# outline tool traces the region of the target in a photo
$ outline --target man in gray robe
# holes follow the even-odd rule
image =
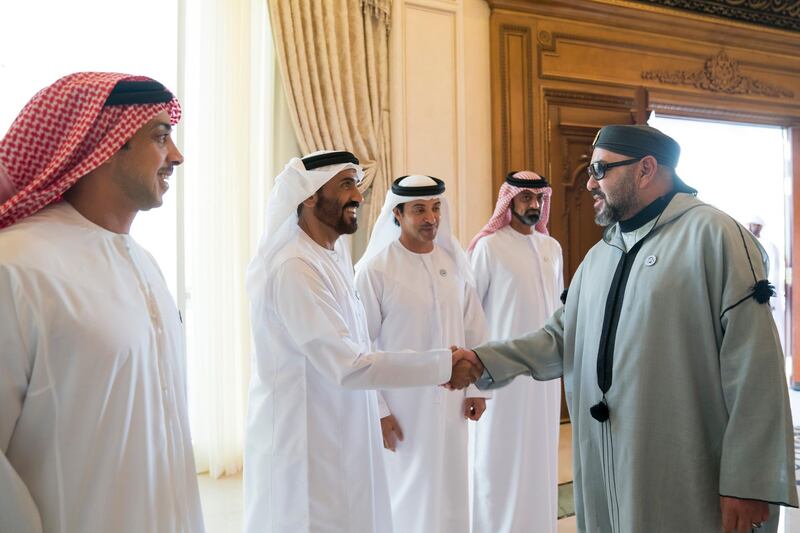
[[[797,507],[791,417],[778,334],[766,303],[774,290],[765,279],[764,251],[755,238],[726,214],[694,198],[696,193],[675,175],[680,148],[674,140],[651,127],[613,125],[601,129],[594,143],[587,187],[595,199],[596,222],[606,227],[602,240],[591,249],[576,272],[563,307],[554,313],[542,329],[510,341],[489,343],[474,349],[474,363],[485,368],[478,387],[496,389],[522,374],[544,381],[564,375],[567,400],[573,425],[574,487],[579,532],[747,532],[754,528],[777,531],[777,504]]]

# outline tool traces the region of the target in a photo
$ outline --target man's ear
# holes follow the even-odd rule
[[[639,175],[636,177],[640,187],[645,187],[649,185],[651,181],[655,178],[658,172],[658,164],[656,159],[652,155],[648,155],[641,159],[640,166]]]
[[[316,206],[318,197],[318,193],[315,192],[314,194],[303,201],[302,203],[305,207],[312,208]]]

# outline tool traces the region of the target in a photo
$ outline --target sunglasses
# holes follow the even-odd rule
[[[609,163],[602,161],[597,161],[588,165],[587,169],[588,175],[598,181],[603,179],[607,170],[616,167],[630,165],[640,161],[644,156],[642,157]]]

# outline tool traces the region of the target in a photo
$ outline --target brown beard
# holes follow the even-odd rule
[[[614,193],[614,200],[610,202],[607,194],[601,194],[605,204],[602,209],[596,213],[595,220],[596,224],[605,227],[618,222],[621,218],[636,202],[636,192],[633,180],[633,172],[626,172],[623,182],[622,180]]]
[[[325,224],[334,229],[339,235],[356,233],[357,227],[357,219],[351,223],[346,221],[345,216],[345,209],[352,207],[358,207],[358,202],[349,202],[344,205],[340,205],[336,200],[325,197],[320,191],[317,203],[314,208],[314,213],[317,218]]]

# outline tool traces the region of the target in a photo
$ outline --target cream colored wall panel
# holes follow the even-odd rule
[[[449,182],[454,178],[458,179],[457,96],[457,80],[455,47],[456,27],[455,14],[410,6],[406,12],[406,28],[413,28],[413,34],[408,33],[405,45],[407,71],[404,81],[405,86],[406,130],[406,173],[427,173],[442,177]]]
[[[464,109],[466,146],[464,156],[465,171],[461,202],[460,238],[465,245],[481,228],[493,213],[493,190],[491,150],[491,128],[490,31],[490,9],[485,0],[465,0],[464,5],[464,90]]]
[[[424,6],[419,2],[405,4],[402,15],[403,31],[401,51],[404,67],[397,80],[402,87],[402,114],[396,117],[402,124],[400,130],[402,137],[393,141],[402,143],[399,165],[395,166],[397,174],[429,174],[444,179],[447,184],[447,195],[453,208],[453,224],[457,231],[460,207],[459,196],[459,176],[458,93],[459,78],[457,55],[457,14],[452,5],[448,6],[440,2],[427,2]]]
[[[447,195],[453,207],[453,226],[458,237],[465,244],[491,214],[491,137],[489,45],[489,8],[483,0],[409,0],[396,2],[393,14],[392,46],[390,55],[391,81],[393,172],[397,175],[413,173],[426,173],[445,179],[448,187]]]
[[[429,8],[433,10],[447,11],[454,12],[458,11],[461,7],[463,0],[405,0],[405,7],[416,7]]]

